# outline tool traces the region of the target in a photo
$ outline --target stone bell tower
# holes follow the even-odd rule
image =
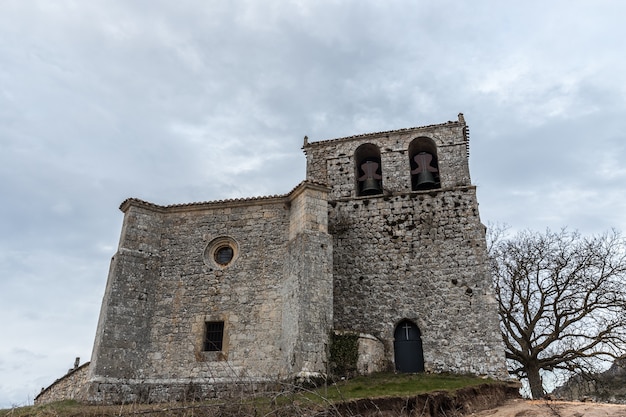
[[[335,330],[360,335],[360,353],[369,357],[361,370],[367,372],[379,370],[464,372],[497,376],[505,376],[504,350],[499,332],[497,308],[488,267],[484,224],[480,222],[475,186],[471,183],[469,169],[469,132],[462,113],[456,122],[354,136],[304,144],[307,157],[307,180],[328,185],[330,189],[328,227],[333,239],[333,315]]]

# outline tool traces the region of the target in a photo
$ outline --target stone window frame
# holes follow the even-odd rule
[[[219,236],[210,241],[205,248],[203,255],[204,263],[218,269],[223,269],[232,266],[238,258],[240,252],[238,242],[233,238],[229,236]],[[229,260],[225,262],[221,262],[220,259],[225,249],[229,249],[233,252]]]
[[[229,331],[230,333],[230,325],[227,314],[203,314],[196,317],[192,325],[192,331],[194,335],[194,354],[197,362],[210,362],[227,361],[230,344]],[[218,322],[223,323],[221,339],[221,350],[205,350],[207,347],[207,323],[216,323]]]

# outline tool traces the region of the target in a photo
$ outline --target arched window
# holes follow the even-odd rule
[[[421,137],[413,140],[409,146],[409,153],[411,172],[411,177],[412,191],[421,190],[432,189],[441,187],[440,180],[436,144],[431,138]]]
[[[355,168],[357,183],[357,196],[361,196],[381,194],[383,189],[382,184],[382,172],[380,152],[378,146],[371,144],[363,144],[356,149],[354,157],[356,165]]]
[[[400,372],[414,373],[417,372],[424,372],[424,360],[421,336],[421,332],[416,324],[408,320],[403,320],[397,326],[394,332],[394,355],[396,370]]]

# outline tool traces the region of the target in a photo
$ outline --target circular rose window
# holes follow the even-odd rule
[[[213,239],[206,247],[204,253],[204,258],[206,265],[213,266],[220,268],[224,268],[232,264],[238,256],[238,244],[233,238],[226,236]]]

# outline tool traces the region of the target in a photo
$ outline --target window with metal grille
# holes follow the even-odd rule
[[[215,251],[215,255],[214,258],[217,263],[224,266],[229,264],[233,258],[234,254],[234,253],[233,249],[229,246],[224,246],[219,248]]]
[[[223,338],[224,324],[223,320],[218,322],[205,322],[204,351],[221,351],[223,344]]]

